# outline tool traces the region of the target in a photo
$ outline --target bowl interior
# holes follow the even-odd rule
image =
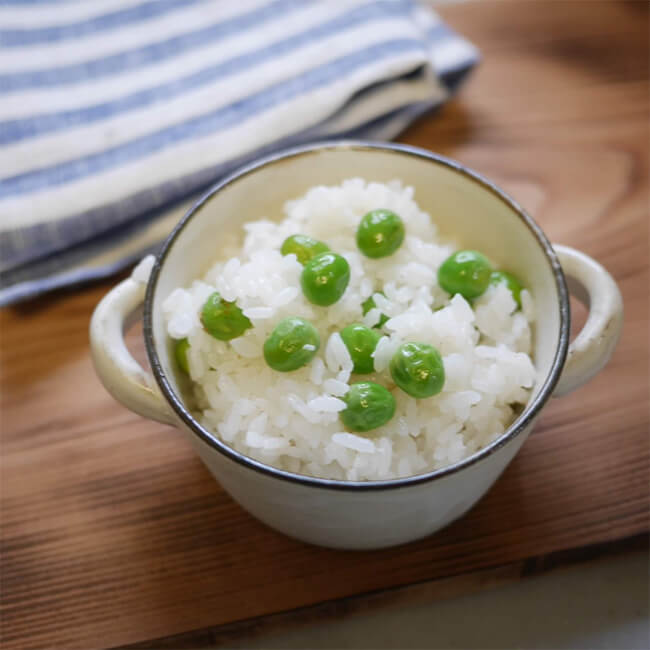
[[[228,183],[205,200],[181,226],[167,245],[151,298],[153,344],[163,372],[182,402],[188,387],[185,378],[177,372],[162,315],[161,304],[173,289],[187,285],[204,274],[219,256],[220,243],[226,233],[241,232],[244,222],[261,218],[282,219],[284,201],[300,196],[313,185],[336,184],[350,177],[362,177],[367,180],[386,182],[396,179],[414,187],[416,201],[437,223],[441,236],[450,238],[463,247],[477,249],[488,255],[498,267],[515,273],[532,292],[536,302],[538,317],[534,332],[534,356],[539,378],[529,404],[542,389],[558,351],[561,328],[561,300],[554,271],[554,264],[545,251],[546,241],[534,224],[528,223],[511,203],[485,182],[447,161],[407,151],[356,145],[341,145],[296,153],[255,168]]]

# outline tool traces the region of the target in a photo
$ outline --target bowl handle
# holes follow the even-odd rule
[[[606,269],[593,259],[581,252],[567,246],[553,245],[565,273],[569,291],[589,308],[588,317],[582,329],[570,344],[566,361],[562,374],[554,392],[554,396],[562,396],[580,387],[592,378],[607,364],[620,337],[623,321],[623,305],[622,298],[618,285]]]
[[[92,357],[97,374],[105,387],[118,402],[140,415],[167,424],[176,424],[175,420],[170,409],[159,391],[151,374],[145,371],[129,352],[124,341],[124,332],[138,315],[144,301],[146,285],[129,277],[117,285],[102,299],[95,309],[90,324],[90,340]]]

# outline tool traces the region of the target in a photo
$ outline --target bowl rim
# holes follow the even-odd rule
[[[566,358],[569,344],[570,318],[568,290],[560,262],[550,242],[540,227],[516,201],[479,173],[454,160],[418,147],[390,142],[375,142],[360,140],[327,140],[289,148],[262,157],[239,168],[212,186],[192,205],[167,238],[156,258],[147,286],[144,305],[144,321],[143,330],[146,349],[155,379],[163,395],[182,422],[204,443],[230,460],[264,475],[304,486],[331,490],[354,491],[379,491],[403,488],[426,483],[449,477],[486,459],[520,435],[533,421],[547,401],[560,377]],[[496,196],[515,212],[528,228],[544,252],[554,278],[559,299],[560,328],[557,346],[550,370],[539,392],[502,435],[490,444],[457,463],[424,473],[401,478],[366,481],[352,481],[314,477],[282,470],[251,458],[235,450],[201,425],[184,406],[166,377],[155,347],[153,331],[153,301],[162,266],[179,235],[202,206],[223,188],[264,167],[292,158],[334,150],[377,152],[412,156],[447,167]]]

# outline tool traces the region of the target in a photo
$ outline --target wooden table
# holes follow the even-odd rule
[[[326,551],[287,539],[252,519],[224,494],[176,431],[135,416],[111,400],[95,377],[88,352],[87,327],[92,308],[113,282],[57,295],[4,311],[1,316],[2,446],[2,627],[4,648],[96,648],[140,643],[147,647],[189,647],[223,640],[238,620],[249,631],[272,621],[335,612],[415,594],[431,599],[545,568],[559,558],[572,561],[600,549],[647,543],[648,513],[648,5],[644,2],[485,2],[442,7],[446,19],[480,46],[485,60],[459,97],[437,115],[424,118],[400,139],[459,159],[495,180],[527,207],[554,241],[576,246],[605,263],[621,285],[627,311],[623,338],[608,368],[584,389],[550,404],[534,434],[490,494],[462,520],[427,540],[391,550],[363,553]]]

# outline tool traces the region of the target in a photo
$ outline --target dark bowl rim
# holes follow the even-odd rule
[[[267,476],[309,487],[347,491],[369,491],[398,489],[425,483],[448,477],[480,462],[495,453],[523,432],[534,420],[547,401],[560,377],[568,351],[570,328],[570,312],[567,286],[559,260],[544,232],[517,202],[480,174],[453,160],[418,147],[394,143],[381,143],[358,140],[337,140],[320,142],[289,148],[263,157],[240,168],[214,185],[192,205],[167,238],[156,258],[147,286],[144,307],[144,337],[146,349],[155,379],[162,393],[182,422],[203,442],[232,461]],[[153,331],[153,301],[160,272],[167,256],[178,236],[191,221],[194,214],[216,193],[241,178],[269,165],[292,158],[332,150],[378,151],[417,157],[449,168],[496,196],[515,212],[528,228],[544,252],[554,277],[560,304],[560,329],[556,351],[550,370],[540,390],[533,400],[502,435],[483,449],[456,463],[430,472],[397,479],[365,481],[351,481],[313,477],[281,470],[253,459],[236,451],[200,425],[179,399],[166,377],[155,347]]]

